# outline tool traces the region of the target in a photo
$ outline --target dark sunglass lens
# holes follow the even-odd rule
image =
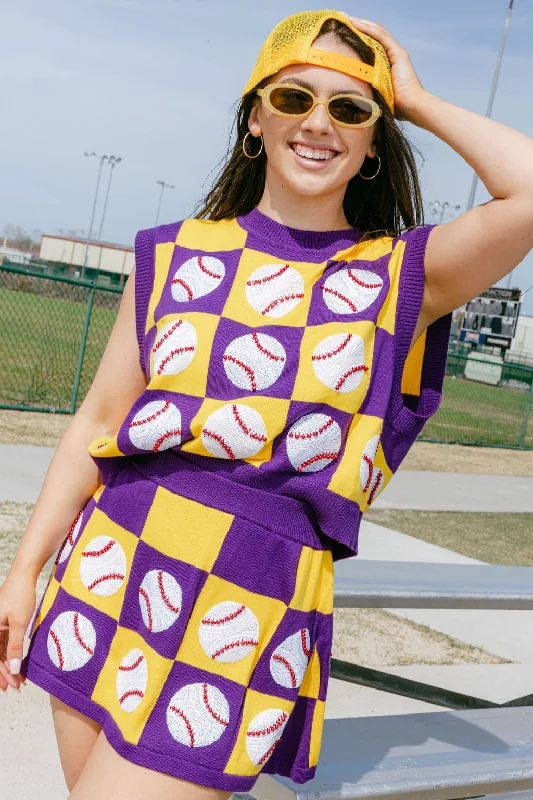
[[[300,114],[304,113],[310,109],[313,103],[311,96],[305,92],[291,88],[275,88],[270,95],[270,101],[277,110],[285,114]]]
[[[372,114],[372,107],[363,100],[356,98],[350,98],[346,97],[333,100],[330,104],[330,111],[333,117],[339,121],[348,124],[357,125],[369,120]]]

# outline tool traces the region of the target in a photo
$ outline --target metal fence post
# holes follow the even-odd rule
[[[93,285],[89,290],[83,327],[79,350],[70,407],[70,414],[76,414],[76,406],[86,346],[95,293],[95,286]]]
[[[531,383],[530,390],[528,398],[528,403],[527,408],[525,414],[524,421],[520,438],[518,447],[523,449],[526,436],[529,419],[533,403],[533,370],[531,376]]]

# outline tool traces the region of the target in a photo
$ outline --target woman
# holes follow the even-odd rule
[[[231,791],[250,791],[260,771],[284,774],[301,783],[313,777],[319,753],[332,637],[333,560],[356,554],[359,518],[388,481],[440,400],[452,311],[506,275],[530,251],[533,231],[533,141],[515,130],[441,100],[422,88],[406,52],[381,25],[333,11],[300,13],[281,22],[267,38],[243,95],[237,121],[237,140],[227,164],[196,218],[138,233],[135,270],[127,282],[119,314],[93,385],[59,444],[27,530],[0,594],[0,687],[20,687],[27,676],[49,692],[61,758],[71,798],[177,798],[228,797]],[[395,120],[408,120],[442,138],[475,169],[494,199],[443,225],[421,226],[421,199],[412,152]],[[31,646],[19,672],[24,635],[34,609],[36,576],[61,543],[50,580],[31,625]]]

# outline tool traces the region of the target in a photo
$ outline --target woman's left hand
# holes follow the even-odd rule
[[[352,16],[345,12],[340,12],[347,16],[355,27],[378,41],[384,48],[391,64],[392,79],[394,95],[395,113],[395,119],[410,121],[416,103],[425,91],[414,69],[407,51],[399,45],[389,32],[380,24]]]

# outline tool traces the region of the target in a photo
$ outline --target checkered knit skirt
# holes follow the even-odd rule
[[[113,748],[131,762],[202,785],[232,792],[249,792],[261,772],[282,774],[301,784],[314,777],[321,741],[332,638],[333,560],[303,502],[230,482],[218,473],[209,473],[169,452],[123,462],[80,511],[58,554],[46,589],[29,628],[30,644],[21,672],[51,694],[99,723]]]

